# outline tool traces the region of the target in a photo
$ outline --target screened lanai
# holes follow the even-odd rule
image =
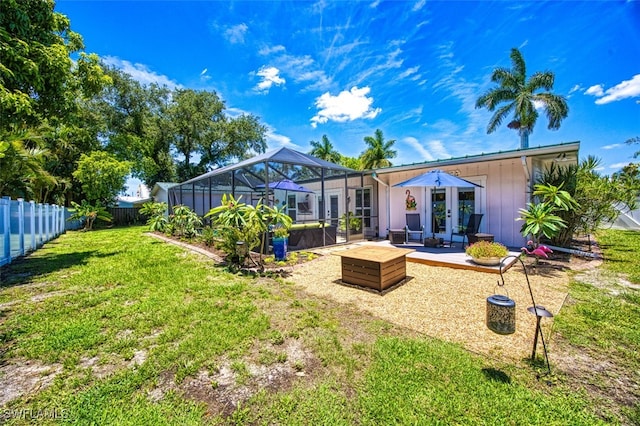
[[[334,241],[330,238],[330,243],[354,240],[377,234],[377,216],[374,210],[376,205],[370,177],[366,178],[363,173],[288,148],[282,147],[235,164],[214,170],[173,187],[169,191],[169,205],[187,205],[202,217],[212,208],[220,205],[223,194],[231,194],[242,202],[255,205],[261,200],[268,200],[269,205],[284,209],[294,222],[294,228],[309,228],[316,224],[326,227],[334,227],[333,231],[337,236]]]

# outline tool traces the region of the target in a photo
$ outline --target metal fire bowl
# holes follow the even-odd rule
[[[538,317],[553,317],[553,314],[547,310],[546,309],[545,307],[540,305],[536,305],[535,307],[529,307],[527,310]]]

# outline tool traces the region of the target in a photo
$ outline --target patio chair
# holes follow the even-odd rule
[[[405,238],[405,242],[408,242],[410,238],[408,237],[412,234],[419,234],[421,243],[423,241],[424,233],[424,227],[421,223],[420,218],[420,214],[406,214]]]
[[[453,236],[462,236],[462,247],[464,248],[465,237],[467,239],[467,243],[469,243],[469,235],[473,235],[478,233],[479,228],[480,224],[483,214],[471,214],[469,218],[466,226],[462,232],[453,232],[453,228],[452,230],[450,240],[450,245],[453,246]]]

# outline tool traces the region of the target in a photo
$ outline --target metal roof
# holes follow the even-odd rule
[[[369,171],[378,174],[394,173],[393,172],[446,166],[471,163],[481,161],[489,161],[513,158],[519,158],[523,156],[540,156],[556,154],[564,152],[579,152],[580,142],[576,141],[551,145],[534,147],[489,153],[483,153],[475,155],[469,155],[462,157],[454,157],[447,159],[441,159],[419,163],[408,164],[377,169]]]
[[[264,153],[238,163],[213,170],[182,183],[187,184],[224,173],[249,167],[257,164],[270,162],[288,164],[310,167],[327,169],[337,171],[341,171],[349,173],[359,173],[358,171],[302,153],[286,147],[281,148]]]

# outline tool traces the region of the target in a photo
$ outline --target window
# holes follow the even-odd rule
[[[364,189],[356,189],[356,206],[355,215],[358,217],[363,215],[364,228],[371,228],[371,188],[366,188]]]
[[[466,227],[468,220],[471,214],[475,213],[475,189],[459,189],[458,194],[458,229],[462,232],[464,231],[464,227]]]

